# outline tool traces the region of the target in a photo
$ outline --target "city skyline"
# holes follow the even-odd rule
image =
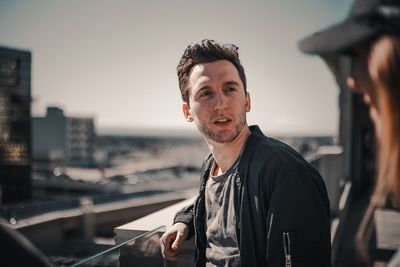
[[[188,43],[207,38],[238,45],[242,63],[245,69],[252,101],[252,110],[248,115],[249,124],[257,124],[269,134],[279,134],[336,135],[338,126],[338,89],[332,76],[320,58],[302,55],[296,47],[300,38],[339,20],[347,15],[351,1],[345,0],[323,2],[315,0],[298,2],[282,1],[273,3],[265,1],[204,1],[201,5],[193,1],[127,1],[123,0],[113,1],[94,0],[78,1],[52,1],[46,0],[24,1],[12,1],[0,0],[0,45],[25,50],[32,51],[32,116],[44,116],[47,106],[58,106],[68,114],[95,116],[98,129],[116,128],[125,129],[141,128],[154,129],[196,129],[185,121],[181,113],[181,102],[175,70],[178,61]]]

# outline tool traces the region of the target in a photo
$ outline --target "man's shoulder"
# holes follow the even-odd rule
[[[261,159],[269,161],[281,161],[286,162],[299,161],[304,163],[304,158],[294,148],[287,144],[279,140],[265,135],[258,129],[256,131],[252,131],[252,133],[249,138],[248,144],[247,144],[245,149],[248,154],[253,154],[251,158],[256,159]]]
[[[244,169],[246,169],[250,172],[255,175],[259,172],[263,172],[265,176],[268,173],[274,176],[290,176],[289,173],[305,173],[314,172],[314,171],[310,164],[304,159],[302,155],[289,145],[277,139],[264,135],[258,127],[251,129],[252,131],[245,149],[242,156],[241,161],[239,166]]]

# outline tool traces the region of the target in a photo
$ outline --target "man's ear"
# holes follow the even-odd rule
[[[250,96],[249,92],[246,92],[246,100],[245,111],[248,112],[250,111],[251,107],[251,103]]]
[[[188,122],[192,122],[193,121],[193,117],[192,117],[190,108],[187,102],[183,102],[182,107],[182,109],[184,116]]]

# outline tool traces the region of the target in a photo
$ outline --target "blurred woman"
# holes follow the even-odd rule
[[[347,84],[352,90],[364,93],[364,100],[369,107],[370,116],[374,124],[378,142],[378,177],[375,192],[372,199],[372,203],[377,206],[381,206],[385,205],[388,195],[395,205],[400,203],[400,36],[394,36],[384,35],[370,43],[366,43],[360,48],[355,48],[353,56],[353,66],[352,71],[347,80]]]
[[[364,246],[365,233],[375,210],[387,206],[394,206],[398,208],[400,203],[400,36],[384,35],[371,42],[364,43],[362,47],[355,48],[354,53],[352,73],[347,79],[347,83],[350,88],[355,91],[364,93],[364,100],[369,107],[369,112],[374,125],[378,143],[378,175],[375,190],[366,213],[358,231],[356,240],[360,256],[368,262],[369,259],[366,248]]]
[[[352,64],[351,72],[347,80],[347,85],[351,90],[363,93],[364,102],[369,106],[369,114],[374,124],[378,145],[377,165],[378,173],[374,192],[356,237],[357,247],[362,258],[368,260],[369,256],[365,247],[366,229],[371,222],[376,209],[391,206],[398,210],[400,206],[400,0],[355,0],[348,18],[344,21],[304,39],[298,44],[303,53],[318,54],[325,58],[334,58],[340,55],[350,55]],[[387,266],[400,266],[400,248]]]
[[[400,36],[392,36],[384,35],[372,43],[368,59],[368,75],[372,81],[372,86],[366,86],[363,90],[370,107],[370,115],[374,123],[379,144],[378,167],[378,180],[373,200],[377,206],[383,206],[387,193],[391,193],[391,197],[397,205],[400,203]],[[353,84],[357,85],[357,81]]]

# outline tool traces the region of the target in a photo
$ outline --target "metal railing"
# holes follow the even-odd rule
[[[101,267],[135,266],[158,267],[162,267],[167,266],[161,254],[161,251],[159,243],[159,239],[165,230],[165,226],[159,226],[159,227],[132,238],[126,241],[116,245],[111,248],[89,257],[81,260],[69,266],[70,267],[92,267],[96,266]]]

